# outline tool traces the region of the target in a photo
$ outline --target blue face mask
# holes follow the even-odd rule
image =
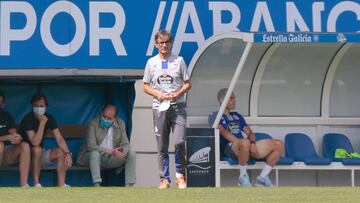
[[[113,123],[113,121],[105,119],[104,117],[101,117],[100,122],[102,126],[106,128],[110,127]]]
[[[33,111],[36,115],[41,116],[45,114],[46,110],[46,108],[44,107],[33,107]]]

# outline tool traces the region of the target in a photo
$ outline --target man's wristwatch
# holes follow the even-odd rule
[[[72,156],[72,153],[70,152],[65,152],[63,153],[67,156],[68,155]]]

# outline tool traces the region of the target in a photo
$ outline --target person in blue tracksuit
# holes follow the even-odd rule
[[[243,187],[252,187],[247,172],[247,163],[250,157],[252,158],[259,159],[265,158],[266,162],[260,174],[256,179],[256,186],[264,186],[271,187],[273,185],[268,175],[271,171],[273,167],[278,161],[283,153],[284,146],[282,141],[274,139],[256,140],[255,134],[246,122],[242,115],[237,112],[233,111],[236,106],[236,98],[234,93],[232,93],[219,124],[218,127],[220,134],[220,149],[222,153],[239,161],[240,168],[239,185]],[[217,98],[220,104],[222,103],[227,91],[227,88],[219,90]]]

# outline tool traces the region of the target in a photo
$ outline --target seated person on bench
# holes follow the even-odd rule
[[[251,128],[247,124],[242,116],[238,113],[233,111],[236,106],[236,100],[235,95],[233,92],[226,106],[218,127],[220,134],[220,149],[225,155],[238,160],[240,167],[239,186],[246,187],[252,187],[247,172],[247,163],[250,157],[252,158],[259,159],[266,158],[266,163],[260,174],[256,179],[256,186],[265,186],[269,187],[274,186],[268,176],[273,167],[282,155],[284,147],[282,141],[278,140],[269,140],[271,139],[256,141],[256,137]],[[218,93],[217,98],[220,104],[223,102],[227,89],[220,89]],[[244,132],[247,137],[243,136],[242,132]]]
[[[125,125],[123,121],[117,117],[117,110],[116,106],[108,104],[103,108],[102,115],[92,120],[89,124],[85,142],[79,151],[78,160],[77,158],[79,164],[85,166],[89,166],[90,168],[92,179],[95,187],[101,186],[102,181],[100,169],[111,169],[116,168],[120,171],[124,165],[125,167],[125,180],[126,186],[133,186],[136,182],[136,173],[135,168],[136,160],[136,156],[135,152],[130,151],[130,146],[125,129]]]
[[[33,179],[34,187],[43,187],[40,183],[40,173],[41,167],[45,167],[49,165],[54,162],[57,166],[57,170],[58,186],[63,187],[70,187],[65,182],[66,170],[72,166],[72,155],[57,125],[56,121],[53,116],[46,112],[46,108],[48,105],[45,95],[38,93],[33,96],[31,100],[32,107],[32,111],[25,115],[21,122],[20,127],[20,131],[24,141],[28,142],[30,145],[32,156],[32,167]],[[52,130],[53,135],[56,140],[59,147],[57,148],[45,150],[42,149],[45,134],[48,129]]]
[[[28,181],[28,177],[30,162],[30,151],[28,143],[22,141],[21,135],[17,133],[14,120],[10,113],[3,110],[5,102],[5,97],[4,93],[0,90],[0,167],[4,167],[19,163],[20,179],[20,186],[23,188],[29,188]],[[9,141],[12,145],[4,145],[4,141]]]

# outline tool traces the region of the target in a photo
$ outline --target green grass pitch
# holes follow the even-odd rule
[[[94,187],[52,188],[30,188],[26,189],[14,188],[6,188],[0,188],[0,202],[24,202],[28,203],[33,202],[99,202],[103,203],[112,202],[122,202],[126,203],[133,202],[153,202],[160,203],[179,202],[183,203],[194,202],[199,202],[210,203],[214,202],[225,203],[240,202],[283,203],[301,203],[322,202],[326,203],[337,202],[345,203],[350,202],[360,202],[360,188],[340,187],[290,187],[268,188],[239,188],[235,187],[213,188],[189,188],[185,190],[181,190],[173,188],[165,190],[160,190],[156,188],[134,188],[112,187],[92,188]]]

